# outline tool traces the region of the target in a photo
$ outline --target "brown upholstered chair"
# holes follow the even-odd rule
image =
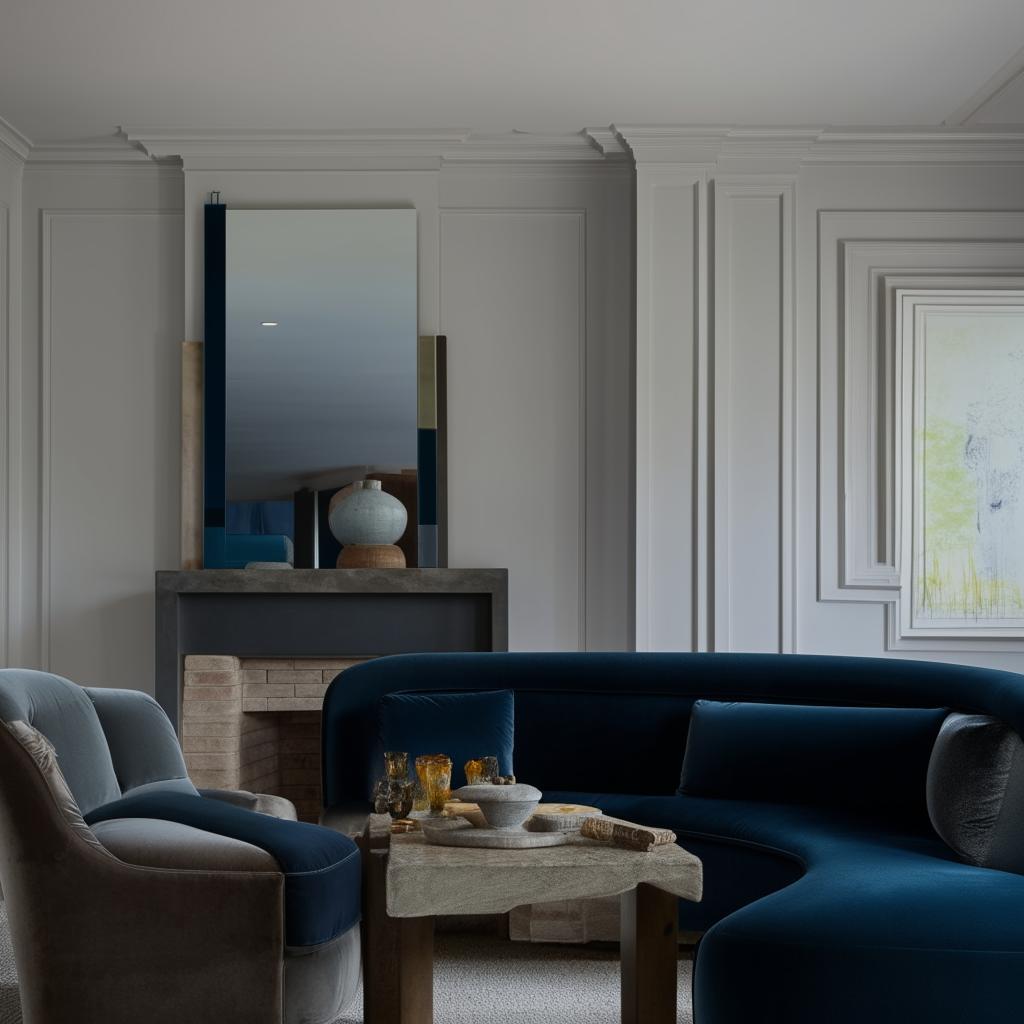
[[[256,844],[170,819],[163,809],[181,805],[207,813],[224,807],[227,817],[302,841],[310,834],[329,850],[348,840],[315,826],[280,822],[240,806],[290,812],[286,800],[262,801],[253,794],[200,796],[190,784],[171,725],[152,699],[129,691],[88,691],[53,675],[19,670],[0,670],[0,875],[11,928],[25,1024],[225,1024],[327,1024],[355,994],[359,975],[359,927],[347,919],[327,941],[289,947],[285,900],[286,874],[276,858]],[[132,806],[156,807],[154,816],[132,816]],[[352,865],[338,867],[350,879]]]

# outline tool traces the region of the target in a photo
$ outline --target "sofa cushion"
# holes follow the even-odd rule
[[[361,869],[359,851],[353,841],[346,836],[312,824],[284,820],[237,807],[220,801],[181,793],[157,793],[125,797],[92,811],[85,817],[88,824],[120,818],[150,818],[171,821],[257,846],[275,857],[285,877],[285,919],[286,939],[288,946],[310,946],[330,941],[356,924],[360,917]]]
[[[881,818],[911,813],[917,823],[926,817],[925,782],[930,751],[947,712],[941,709],[872,708],[699,701],[693,705],[679,791],[687,795],[811,805],[868,814]]]
[[[929,764],[927,780],[927,804],[930,818],[936,832],[969,863],[1024,874],[1024,743],[1014,730],[999,720],[988,716],[955,713],[948,716],[937,737]]]
[[[393,693],[382,696],[379,706],[379,733],[383,750],[408,751],[411,771],[416,756],[433,753],[447,754],[453,761],[452,788],[465,784],[464,764],[469,760],[483,756],[497,756],[502,774],[513,774],[514,716],[514,698],[511,690],[484,692],[440,693]]]
[[[62,773],[82,814],[122,796],[107,741],[93,703],[83,689],[66,679],[49,673],[20,669],[0,670],[0,719],[9,723],[20,719],[40,731],[54,747]]]

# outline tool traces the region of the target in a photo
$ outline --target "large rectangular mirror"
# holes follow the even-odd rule
[[[417,266],[416,211],[411,209],[361,210],[298,210],[228,209],[218,204],[207,207],[206,471],[205,480],[204,565],[241,568],[253,564],[334,568],[342,550],[327,524],[332,499],[354,482],[372,478],[407,508],[408,526],[396,543],[410,566],[437,564],[435,551],[421,550],[421,471],[433,473],[433,466],[420,467],[423,445],[418,417]]]

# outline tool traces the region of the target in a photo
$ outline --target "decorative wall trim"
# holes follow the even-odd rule
[[[32,147],[32,142],[28,138],[5,119],[0,116],[0,146],[22,162],[26,160]]]
[[[634,631],[636,650],[709,650],[709,439],[708,182],[705,167],[679,166],[638,167],[636,226],[636,414]]]
[[[39,521],[40,568],[39,583],[39,667],[49,671],[51,663],[51,565],[52,537],[51,533],[52,455],[51,383],[52,379],[52,281],[51,270],[53,250],[52,237],[53,225],[60,220],[138,217],[182,217],[181,210],[139,209],[100,209],[60,210],[42,209],[41,214],[40,341],[40,374],[39,389],[40,411],[40,488]]]
[[[777,268],[762,267],[766,274],[773,268],[778,276],[763,319],[763,334],[747,354],[773,342],[776,347],[776,377],[762,380],[763,387],[773,395],[778,436],[776,463],[778,490],[773,504],[777,513],[777,532],[772,541],[753,532],[758,547],[774,543],[777,570],[775,644],[779,652],[795,651],[794,492],[794,285],[795,179],[787,176],[721,176],[714,181],[714,333],[712,409],[713,439],[711,476],[713,497],[713,642],[715,650],[765,649],[762,637],[736,639],[732,629],[732,586],[750,566],[735,566],[732,549],[733,501],[739,506],[742,497],[730,493],[729,470],[737,458],[730,427],[737,404],[734,371],[741,368],[736,356],[744,327],[737,324],[736,312],[740,305],[746,306],[748,319],[757,296],[738,288],[734,279],[736,265],[744,256],[734,245],[733,228],[738,227],[741,204],[769,202],[775,209],[777,237],[763,240],[776,247]],[[747,579],[746,591],[756,589],[760,583],[755,570]],[[772,615],[772,609],[764,608],[764,616]]]
[[[410,161],[424,169],[435,169],[444,164],[477,163],[599,163],[624,160],[627,155],[612,133],[596,129],[567,134],[547,134],[523,132],[487,133],[462,129],[399,133],[344,131],[276,131],[178,130],[128,127],[120,130],[124,141],[145,156],[157,159],[181,159],[189,169],[248,168],[268,169],[274,167],[317,168],[344,167],[410,166]]]
[[[732,160],[766,160],[788,165],[790,170],[804,163],[985,163],[1024,162],[1024,130],[972,128],[878,129],[811,127],[750,128],[729,126],[655,125],[615,125],[614,130],[638,163],[715,163]]]
[[[135,164],[152,165],[155,161],[140,149],[121,136],[80,142],[56,142],[35,144],[27,155],[27,162],[33,165],[62,164],[123,164],[130,165]]]
[[[895,373],[893,346],[894,297],[897,287],[955,287],[969,280],[976,287],[1013,287],[1017,274],[1024,273],[1024,212],[819,211],[819,600],[887,602],[896,598],[900,577],[895,555],[895,509],[899,508],[893,469],[895,450],[893,384]]]
[[[0,201],[0,422],[3,428],[3,437],[0,441],[0,479],[5,483],[5,493],[0,500],[0,666],[9,665],[11,628],[10,618],[11,606],[11,556],[10,503],[14,492],[11,486],[11,464],[12,450],[9,414],[11,339],[11,259],[10,207],[6,202]]]

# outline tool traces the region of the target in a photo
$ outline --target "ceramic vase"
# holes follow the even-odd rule
[[[345,547],[352,545],[393,545],[404,534],[408,520],[408,513],[401,501],[381,489],[380,480],[370,479],[356,482],[351,493],[329,511],[329,527],[335,538]]]

